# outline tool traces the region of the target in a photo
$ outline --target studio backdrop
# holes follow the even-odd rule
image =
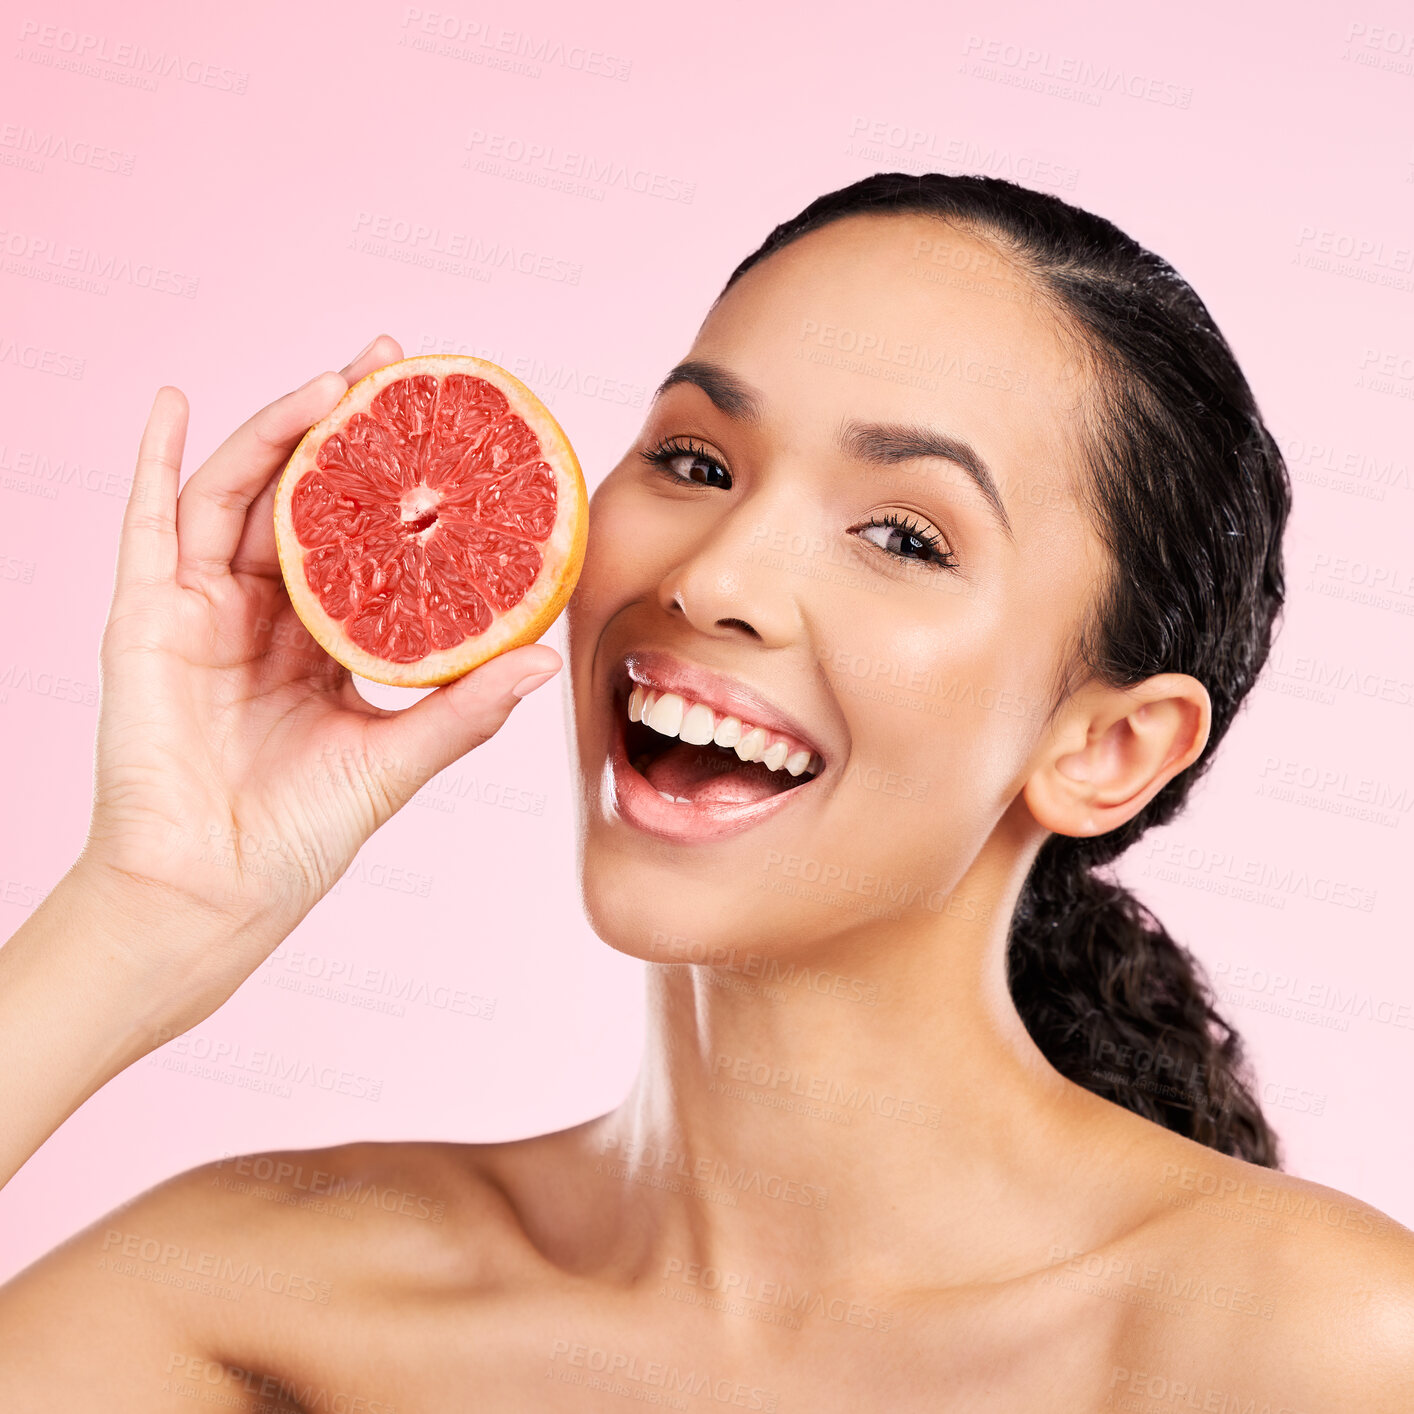
[[[102,631],[138,438],[157,387],[174,383],[191,402],[186,473],[253,411],[388,332],[411,354],[470,353],[503,365],[540,395],[573,441],[591,491],[635,437],[653,394],[739,259],[810,199],[875,171],[1006,176],[1107,216],[1191,280],[1233,346],[1287,460],[1296,502],[1286,541],[1289,601],[1269,663],[1188,809],[1121,859],[1117,872],[1209,970],[1223,1014],[1242,1032],[1289,1169],[1414,1223],[1409,1090],[1414,1023],[1410,874],[1414,847],[1414,144],[1414,20],[1387,0],[1315,8],[1299,25],[1281,7],[992,4],[605,6],[495,0],[433,8],[361,0],[236,6],[35,2],[9,7],[0,70],[0,722],[5,748],[0,928],[13,933],[74,860],[88,821]],[[158,1179],[225,1154],[319,1146],[357,1138],[497,1140],[551,1131],[612,1109],[630,1085],[643,1037],[642,966],[596,940],[579,907],[563,674],[484,747],[435,778],[367,844],[341,882],[228,1004],[114,1080],[65,1124],[0,1196],[0,1278]],[[802,356],[850,361],[863,376],[972,377],[946,360],[911,371],[863,330],[803,329]],[[220,837],[208,846],[259,867],[262,840]],[[396,706],[416,692],[367,686],[372,701]],[[1097,1058],[1141,1072],[1142,1057]]]

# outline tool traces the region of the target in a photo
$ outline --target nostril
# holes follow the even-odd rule
[[[724,618],[717,621],[720,627],[736,627],[742,629],[755,639],[761,637],[754,628],[743,620],[736,618]]]

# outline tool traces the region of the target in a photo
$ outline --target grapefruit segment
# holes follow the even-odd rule
[[[294,608],[313,637],[340,663],[372,681],[427,687],[459,677],[493,656],[539,638],[569,600],[582,565],[587,535],[588,496],[576,455],[552,415],[527,387],[499,365],[468,356],[434,355],[401,360],[365,377],[301,440],[276,487],[275,526],[282,573]]]

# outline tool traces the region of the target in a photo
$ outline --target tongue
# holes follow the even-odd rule
[[[683,797],[695,804],[740,804],[756,802],[781,792],[789,778],[758,763],[743,763],[730,751],[712,746],[699,746],[677,741],[643,767],[643,774],[654,788],[673,797]]]

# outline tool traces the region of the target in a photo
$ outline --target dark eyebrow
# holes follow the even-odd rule
[[[968,474],[983,496],[1003,532],[1014,544],[1015,538],[1008,514],[995,481],[985,463],[968,442],[921,426],[851,422],[842,424],[838,434],[839,446],[856,459],[878,465],[887,465],[927,457],[941,458],[952,462]]]
[[[841,450],[855,459],[881,466],[928,457],[948,459],[968,474],[985,499],[1001,529],[1014,544],[1015,536],[995,480],[981,457],[968,442],[924,427],[849,421],[840,425],[836,438]],[[754,424],[761,421],[763,400],[757,391],[722,366],[703,360],[688,360],[674,367],[656,390],[654,399],[676,384],[690,384],[702,390],[722,413],[737,421]]]
[[[676,384],[690,384],[700,388],[721,412],[737,421],[756,423],[761,419],[762,398],[755,390],[720,365],[700,360],[689,360],[674,367],[656,390],[654,399]]]

